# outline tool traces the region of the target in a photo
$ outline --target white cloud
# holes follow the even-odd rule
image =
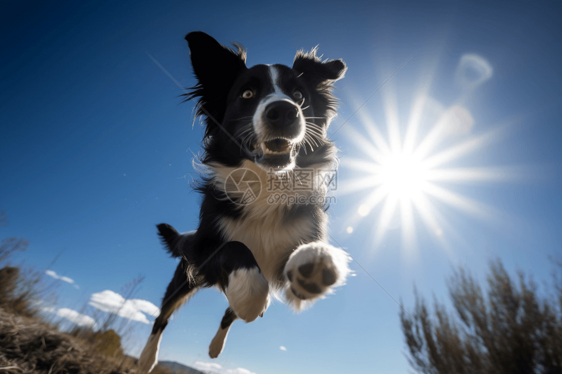
[[[192,366],[197,369],[205,372],[211,374],[257,374],[255,373],[243,368],[229,369],[224,368],[220,365],[216,363],[210,363],[206,362],[196,361]]]
[[[91,317],[67,308],[61,308],[56,311],[57,315],[70,321],[74,323],[79,326],[89,326],[95,329],[96,325],[95,320]]]
[[[52,307],[47,306],[40,309],[43,310],[42,311],[55,314],[60,317],[64,318],[74,323],[79,326],[89,326],[96,329],[96,324],[95,320],[91,317],[67,308],[56,309]]]
[[[46,306],[47,307],[42,307],[41,310],[45,312],[52,313],[56,313],[56,309],[52,307]]]
[[[493,69],[489,62],[481,56],[474,54],[464,54],[460,58],[456,73],[456,80],[463,88],[475,88],[493,76]]]
[[[68,283],[73,284],[75,283],[73,279],[63,276],[57,275],[56,272],[55,272],[51,270],[46,270],[45,273],[50,276],[56,279],[61,280]]]
[[[214,363],[209,363],[198,361],[196,361],[193,365],[194,368],[205,371],[219,372],[222,368],[222,366],[218,364]]]
[[[147,300],[133,299],[125,300],[123,296],[110,290],[106,290],[99,293],[93,293],[90,299],[89,305],[106,312],[114,313],[122,317],[147,324],[152,323],[148,320],[146,315],[153,317],[157,316],[160,312],[159,308]]]
[[[287,348],[283,346],[280,346],[279,349],[283,351],[287,351]]]

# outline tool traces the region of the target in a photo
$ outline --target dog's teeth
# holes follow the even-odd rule
[[[280,139],[276,139],[261,143],[260,146],[264,154],[273,155],[283,155],[287,154],[291,152],[292,148],[289,141],[288,140],[279,138]],[[287,143],[286,148],[281,151],[276,151],[268,148],[266,144],[266,143],[276,141],[276,140],[280,140],[285,142]],[[276,144],[272,144],[273,147]]]

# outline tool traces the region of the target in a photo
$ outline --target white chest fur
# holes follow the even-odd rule
[[[280,215],[279,210],[272,212],[267,216],[262,219],[254,219],[250,218],[235,221],[228,218],[223,218],[221,224],[226,240],[233,241],[239,241],[245,244],[252,252],[266,279],[271,282],[275,282],[278,270],[280,270],[280,261],[286,260],[294,249],[299,245],[310,241],[310,238],[314,237],[316,225],[309,219],[303,218],[290,222],[281,223],[278,217]]]
[[[275,283],[279,271],[294,249],[300,245],[317,239],[319,230],[321,231],[325,220],[323,214],[291,214],[289,209],[295,209],[295,206],[288,208],[286,203],[271,203],[271,195],[279,191],[268,191],[268,174],[251,161],[246,161],[238,168],[246,168],[253,171],[259,176],[262,186],[261,192],[256,201],[240,207],[244,215],[240,218],[234,219],[223,217],[219,222],[225,240],[242,242],[251,250],[266,279],[271,283]],[[212,167],[214,174],[214,181],[217,188],[224,188],[224,182],[228,176],[236,168],[218,167]]]

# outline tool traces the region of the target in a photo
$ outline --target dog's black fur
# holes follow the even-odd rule
[[[165,294],[161,312],[154,324],[152,333],[140,359],[141,371],[149,372],[156,362],[160,338],[171,314],[199,288],[217,286],[226,296],[230,303],[210,349],[210,357],[217,357],[222,350],[230,326],[237,317],[249,322],[265,312],[269,303],[270,288],[284,292],[286,301],[298,311],[330,291],[332,286],[343,284],[347,271],[347,257],[344,252],[327,244],[326,231],[327,217],[322,202],[288,205],[267,203],[262,199],[248,205],[227,195],[226,177],[240,168],[251,170],[263,186],[268,170],[274,175],[293,175],[297,169],[310,168],[318,172],[333,168],[336,160],[336,149],[326,136],[327,128],[336,111],[336,100],[331,91],[333,82],[343,77],[347,66],[340,60],[321,61],[315,51],[297,53],[292,68],[282,65],[246,67],[246,51],[237,43],[234,50],[223,46],[203,32],[192,32],[186,36],[193,68],[198,83],[187,96],[187,100],[198,99],[196,115],[205,117],[204,152],[201,162],[209,171],[198,188],[203,197],[198,228],[195,232],[180,234],[168,224],[158,224],[159,235],[171,255],[182,259]],[[318,186],[311,194],[325,197],[326,190]]]

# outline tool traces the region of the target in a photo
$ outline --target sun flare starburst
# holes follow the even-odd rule
[[[402,239],[406,247],[416,246],[416,221],[422,221],[432,234],[439,238],[444,236],[444,222],[437,207],[437,201],[470,214],[482,217],[489,215],[490,208],[478,201],[455,192],[450,183],[460,183],[472,181],[490,181],[504,179],[505,173],[498,172],[498,168],[484,167],[453,167],[459,159],[475,152],[497,135],[497,130],[478,136],[471,135],[471,129],[474,121],[469,111],[457,104],[446,108],[427,96],[421,96],[415,102],[402,138],[395,105],[386,105],[387,128],[386,137],[366,113],[360,113],[364,131],[357,131],[350,127],[346,131],[353,145],[368,157],[344,158],[342,165],[353,170],[354,177],[343,181],[343,187],[339,192],[343,194],[365,192],[348,221],[349,225],[347,232],[352,233],[359,221],[367,219],[374,222],[373,234],[378,243],[393,224],[401,227]],[[372,219],[378,212],[378,218]]]

